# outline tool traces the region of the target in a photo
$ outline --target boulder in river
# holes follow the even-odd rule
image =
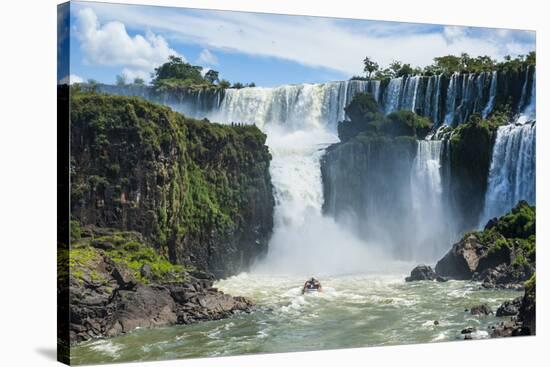
[[[522,297],[517,297],[516,299],[510,300],[505,301],[501,306],[499,306],[496,312],[496,316],[499,317],[512,316],[516,316],[519,312],[519,308],[521,307],[522,301]]]
[[[440,260],[436,263],[435,271],[438,275],[450,277],[456,279],[464,280],[471,279],[478,266],[480,258],[484,252],[484,248],[476,236],[472,234],[472,235],[465,237],[459,242],[453,245],[450,251]]]
[[[483,305],[479,305],[472,307],[471,306],[470,313],[473,315],[483,315],[487,316],[488,315],[493,314],[493,312],[491,308],[486,304],[481,304]]]
[[[417,281],[427,280],[431,281],[435,280],[437,276],[433,269],[429,266],[425,265],[417,265],[411,272],[410,276],[405,278],[406,282]]]

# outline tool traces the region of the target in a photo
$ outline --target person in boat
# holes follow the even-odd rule
[[[302,290],[302,294],[307,293],[305,292],[316,291],[320,292],[322,291],[322,287],[320,282],[316,279],[313,276],[312,278],[306,281],[304,285]]]

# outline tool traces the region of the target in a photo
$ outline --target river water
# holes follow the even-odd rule
[[[464,339],[459,331],[468,326],[474,326],[478,329],[473,338],[487,338],[489,333],[488,328],[501,320],[493,316],[473,316],[464,310],[482,303],[488,303],[494,310],[504,301],[519,296],[521,292],[506,290],[483,290],[478,283],[461,281],[437,282],[404,282],[404,272],[329,276],[320,278],[325,292],[301,295],[301,286],[306,278],[302,276],[277,276],[266,274],[242,274],[217,282],[215,286],[230,294],[247,296],[257,303],[258,309],[250,314],[242,313],[223,320],[203,322],[197,324],[138,330],[128,334],[110,339],[95,340],[79,345],[72,350],[71,361],[75,364],[84,364],[168,359],[317,350],[459,340]],[[433,325],[437,319],[440,325]]]

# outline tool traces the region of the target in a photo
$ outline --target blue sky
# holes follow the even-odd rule
[[[130,79],[141,77],[147,80],[155,67],[163,63],[169,55],[176,54],[191,63],[220,71],[220,77],[235,82],[254,82],[258,85],[267,87],[295,83],[311,83],[347,79],[353,75],[361,75],[363,58],[368,55],[384,67],[394,59],[420,66],[428,65],[436,56],[466,52],[473,56],[486,55],[499,59],[506,55],[524,54],[535,49],[535,32],[527,31],[360,20],[204,10],[179,8],[85,2],[71,2],[70,25],[71,82],[93,79],[106,83],[114,83],[117,74],[124,74]]]

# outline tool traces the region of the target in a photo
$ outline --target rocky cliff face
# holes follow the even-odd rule
[[[346,143],[337,144],[328,148],[321,162],[324,196],[323,211],[332,215],[339,220],[350,223],[363,236],[373,236],[387,239],[387,245],[398,244],[403,228],[399,228],[404,221],[396,220],[395,213],[405,214],[410,213],[411,197],[410,184],[404,184],[410,182],[410,171],[416,150],[416,140],[405,138],[369,137],[363,136],[351,140]],[[407,255],[398,246],[392,249],[396,254]]]
[[[73,218],[84,226],[91,225],[136,231],[144,235],[161,254],[166,255],[173,264],[191,265],[219,276],[227,276],[247,268],[254,259],[266,250],[273,223],[273,197],[269,169],[270,155],[265,144],[266,136],[253,126],[232,127],[190,119],[163,107],[135,98],[76,93],[71,99],[71,211]]]

